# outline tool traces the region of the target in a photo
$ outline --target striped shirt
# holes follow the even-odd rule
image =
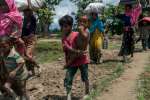
[[[7,57],[2,57],[2,59],[4,63],[3,63],[5,68],[6,68],[8,73],[12,72],[14,70],[18,67],[18,64],[23,64],[22,68],[21,68],[17,71],[15,79],[17,79],[21,80],[25,79],[26,76],[27,78],[27,72],[25,68],[24,63],[25,62],[23,58],[16,52],[15,48],[12,48],[12,49],[8,55]]]

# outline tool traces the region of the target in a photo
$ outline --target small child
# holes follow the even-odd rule
[[[6,36],[2,36],[1,38],[0,36],[0,59],[1,57],[0,64],[1,64],[0,67],[0,72],[1,70],[0,76],[1,82],[0,84],[2,85],[3,89],[8,96],[10,96],[14,97],[19,96],[21,100],[23,100],[21,99],[27,100],[26,90],[25,86],[26,88],[26,81],[28,74],[25,68],[24,64],[24,60],[15,50],[11,45],[10,40],[10,38]]]
[[[75,47],[72,47],[77,50],[84,51],[86,53],[87,52],[87,48],[89,41],[89,34],[90,36],[88,29],[88,17],[87,16],[83,16],[79,18],[79,23],[78,21],[79,25],[78,29],[79,33],[77,34],[79,34],[77,38],[76,45]],[[71,64],[74,60],[75,59],[80,55],[80,51],[77,55],[77,53],[75,54],[69,54],[68,59],[69,59],[66,65],[65,64],[65,68],[67,68],[67,66]]]
[[[89,93],[89,88],[88,71],[88,67],[89,59],[86,51],[87,43],[85,42],[86,45],[84,45],[83,50],[76,49],[73,47],[75,47],[79,48],[78,47],[77,45],[79,41],[78,40],[79,35],[82,35],[78,32],[72,32],[73,20],[73,18],[71,16],[67,15],[63,17],[59,20],[59,23],[61,28],[62,34],[63,32],[62,38],[62,42],[63,48],[65,55],[66,63],[68,64],[67,66],[66,77],[65,75],[64,86],[66,87],[67,95],[67,100],[71,100],[71,95],[72,83],[75,75],[78,69],[80,69],[81,73],[82,80],[85,84],[85,95],[88,95]],[[85,29],[82,25],[82,27],[80,27],[80,30],[84,32],[81,32],[83,35],[84,33],[85,32],[86,35]],[[79,55],[75,57],[73,61],[72,59],[70,62],[70,55]],[[88,39],[88,35],[86,39],[85,37],[85,41],[89,40]]]

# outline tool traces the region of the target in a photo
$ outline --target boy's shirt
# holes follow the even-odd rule
[[[12,71],[18,67],[18,64],[24,63],[25,62],[23,58],[16,52],[15,48],[12,48],[12,49],[9,54],[8,56],[3,58],[5,68],[7,69],[8,73]],[[27,73],[24,65],[23,64],[22,69],[21,67],[19,71],[17,71],[16,75],[16,79],[22,80],[23,79],[26,77],[27,77]]]
[[[62,39],[63,51],[64,49],[65,55],[66,63],[70,60],[66,58],[68,57],[67,56],[71,55],[69,54],[71,49],[74,47],[76,47],[77,39],[77,38],[79,34],[78,32],[73,32],[68,36],[64,36]],[[88,64],[89,62],[88,54],[83,54],[85,55],[82,55],[76,58],[70,65],[70,66],[75,67],[77,67],[84,64]]]

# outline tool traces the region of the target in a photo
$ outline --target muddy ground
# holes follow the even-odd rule
[[[52,63],[49,63],[41,65],[41,73],[40,77],[33,79],[28,81],[27,88],[31,98],[31,100],[66,100],[66,94],[65,89],[63,84],[65,75],[65,70],[62,69],[64,64],[64,60],[63,58],[59,58],[59,60]],[[96,87],[98,80],[104,76],[112,72],[112,70],[116,67],[116,63],[120,62],[120,58],[119,60],[117,56],[118,51],[114,51],[105,51],[104,55],[104,61],[106,61],[102,64],[95,65],[93,64],[91,65],[90,63],[89,68],[89,72],[90,90]],[[75,77],[73,84],[72,94],[73,96],[73,100],[81,100],[84,95],[84,85],[81,80],[80,76],[80,72],[79,70]],[[113,60],[115,61],[112,61]]]

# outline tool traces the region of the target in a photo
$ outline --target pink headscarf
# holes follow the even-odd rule
[[[13,25],[16,24],[18,29],[18,34],[21,34],[22,26],[22,17],[19,12],[15,4],[15,1],[13,0],[5,0],[5,1],[9,8],[9,12],[7,13],[0,13],[0,36],[5,35],[10,35],[12,33],[13,29]],[[2,12],[1,10],[0,12]]]
[[[125,12],[126,15],[131,17],[131,24],[134,25],[135,25],[139,17],[142,12],[142,8],[141,4],[138,4],[138,6],[137,4],[135,8],[131,8],[133,9],[127,12]]]

